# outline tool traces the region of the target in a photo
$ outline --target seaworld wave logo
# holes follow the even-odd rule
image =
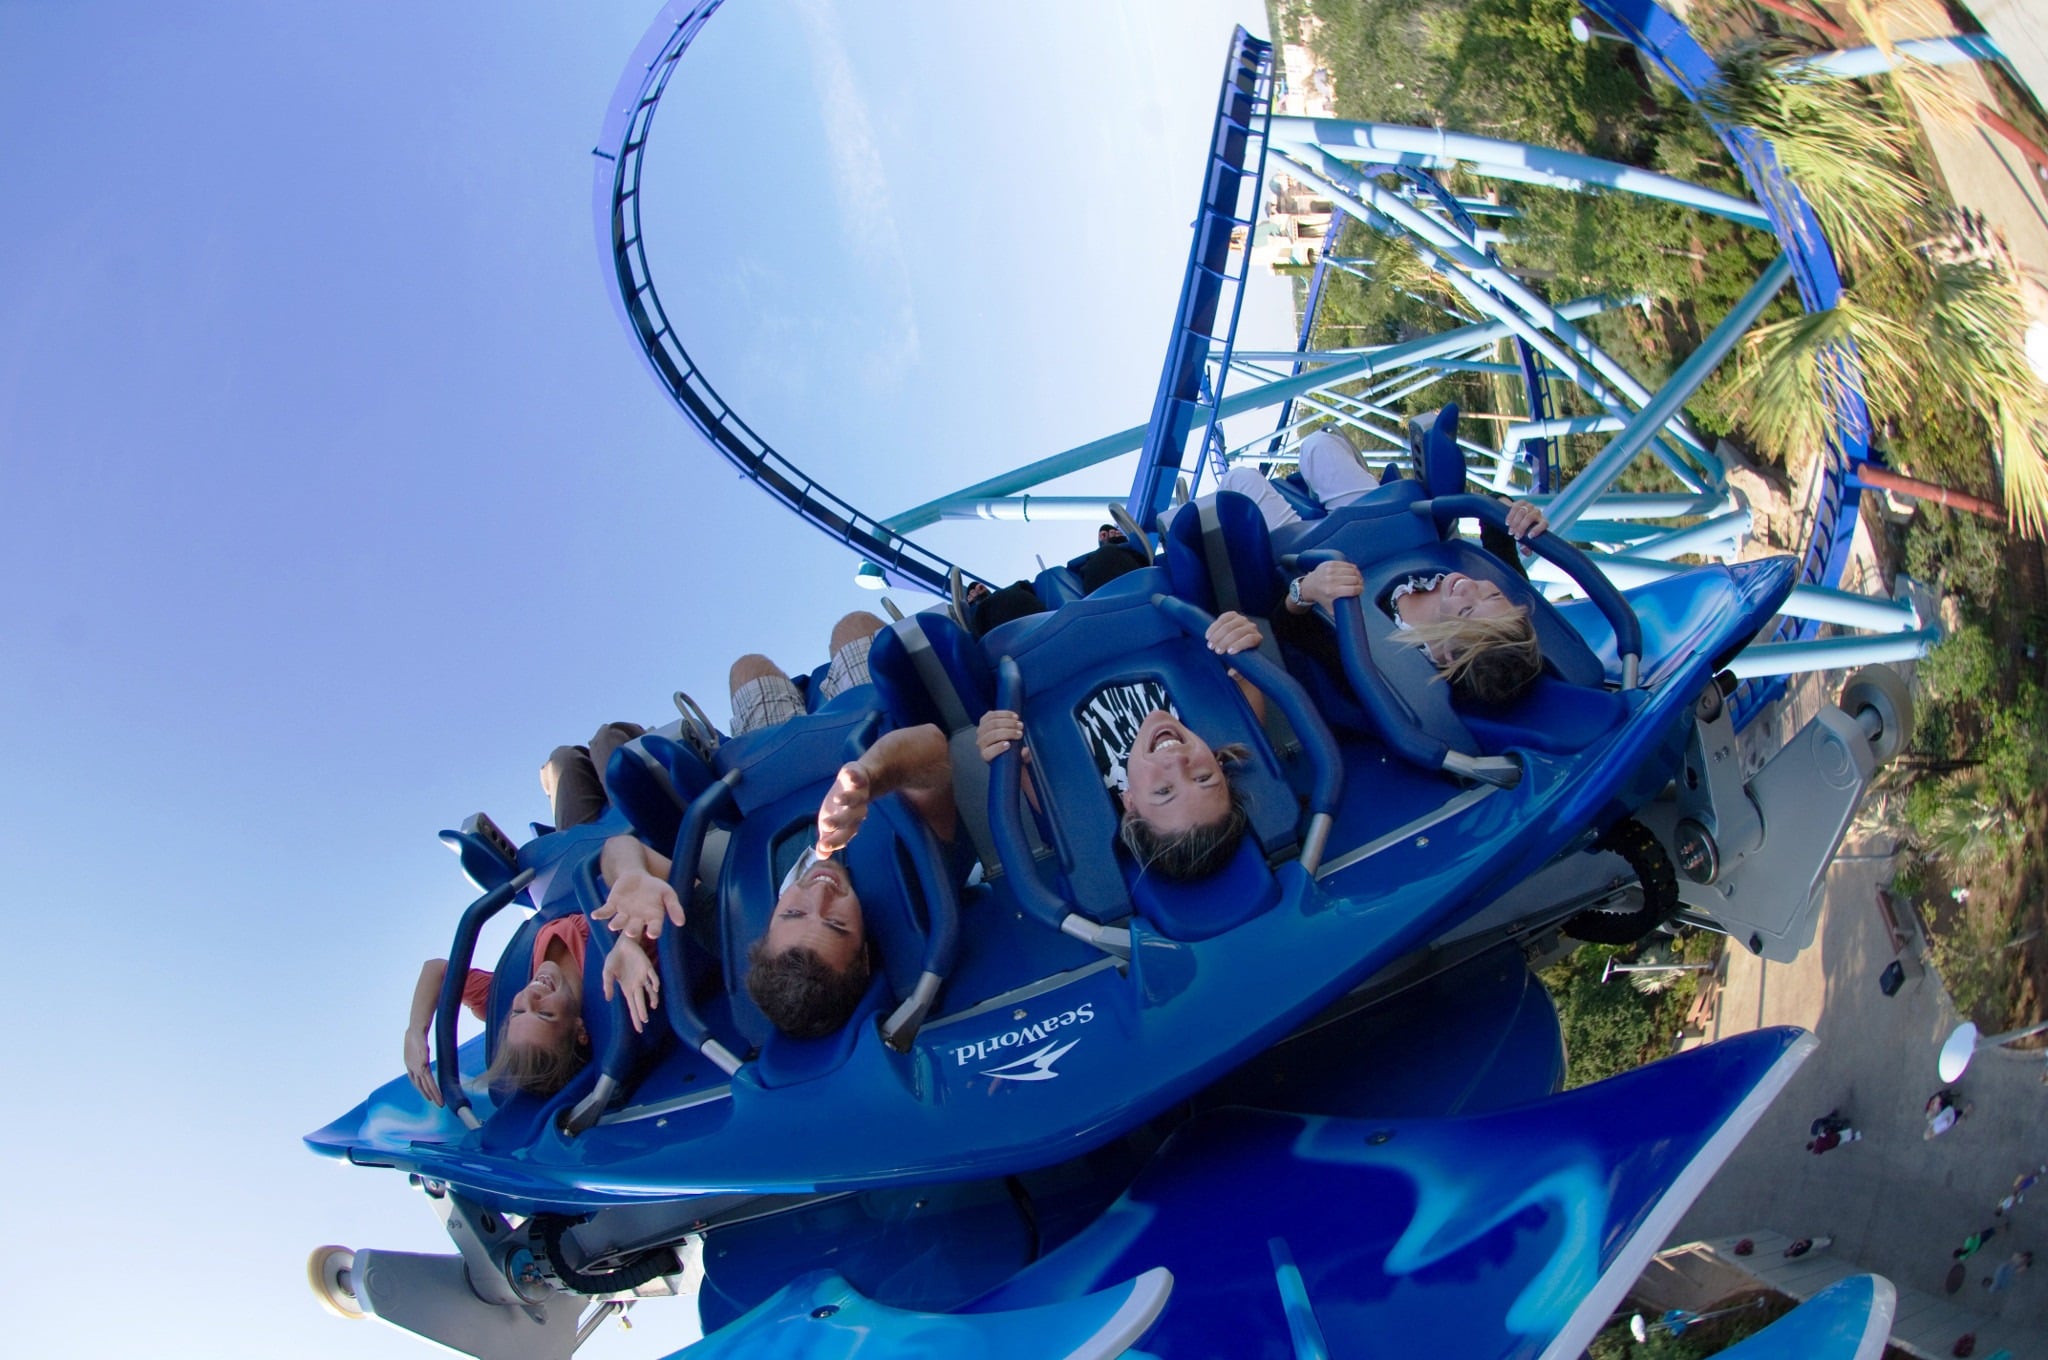
[[[1062,1027],[1090,1023],[1095,1018],[1092,1001],[1039,1022],[952,1049],[957,1065],[965,1066],[1007,1049],[1042,1042]],[[1079,1038],[1062,1044],[1055,1040],[1043,1043],[1042,1047],[990,1069],[983,1069],[981,1075],[1015,1081],[1041,1081],[1056,1078],[1059,1074],[1051,1065],[1078,1044]]]

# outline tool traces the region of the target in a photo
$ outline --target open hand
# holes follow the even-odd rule
[[[430,1103],[438,1107],[444,1104],[434,1072],[426,1034],[423,1030],[408,1030],[404,1040],[404,1056],[407,1073],[415,1088]]]
[[[845,847],[858,831],[866,817],[871,799],[870,775],[856,760],[842,766],[820,807],[817,820],[816,850],[820,858],[827,857]]]
[[[622,935],[607,956],[602,975],[603,996],[609,1002],[616,992],[622,993],[636,1033],[643,1030],[652,1011],[659,1005],[660,977],[643,947],[630,936]]]
[[[613,930],[626,938],[643,937],[650,942],[658,938],[665,919],[680,928],[685,922],[684,908],[677,894],[666,881],[644,871],[625,872],[611,886],[604,904],[591,913],[592,919],[608,922]]]

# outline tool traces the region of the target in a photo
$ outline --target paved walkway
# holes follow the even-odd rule
[[[1959,1020],[1931,971],[1887,999],[1877,981],[1895,951],[1875,895],[1892,877],[1891,843],[1881,836],[1852,839],[1829,872],[1815,944],[1791,964],[1769,964],[1732,945],[1722,995],[1708,1040],[1764,1026],[1792,1024],[1813,1030],[1822,1044],[1678,1226],[1669,1244],[1772,1234],[1835,1237],[1827,1274],[1872,1271],[1902,1289],[1961,1311],[1915,1307],[1922,1325],[1901,1324],[1901,1340],[1933,1341],[1907,1334],[1969,1316],[1977,1320],[1980,1357],[2008,1345],[2016,1360],[2048,1360],[2048,1186],[2007,1220],[1991,1213],[2019,1171],[2048,1162],[2048,1094],[2042,1057],[1994,1050],[1980,1054],[1959,1085],[1975,1112],[1944,1137],[1925,1142],[1923,1103],[1941,1084],[1934,1066],[1939,1045]],[[1866,1137],[1819,1157],[1804,1150],[1811,1119],[1838,1107]],[[1970,1266],[1966,1285],[1952,1297],[1944,1291],[1953,1249],[1971,1232],[1995,1223],[2000,1235]],[[2020,1247],[2040,1251],[2043,1269],[2022,1274],[2008,1292],[1992,1296],[1977,1283],[2005,1254]],[[1793,697],[1788,723],[1840,683],[1840,676],[1814,677]],[[1931,1354],[1945,1355],[1952,1336]]]

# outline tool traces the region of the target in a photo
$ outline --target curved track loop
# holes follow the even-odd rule
[[[724,401],[692,360],[658,297],[646,252],[641,219],[641,181],[653,117],[679,60],[723,0],[666,3],[636,48],[613,95],[598,144],[593,203],[599,248],[618,313],[656,378],[703,437],[743,473],[802,518],[882,567],[891,581],[918,585],[945,596],[951,563],[903,537],[819,484],[766,442]]]
[[[951,564],[830,492],[767,443],[723,400],[691,359],[657,295],[642,233],[639,190],[654,113],[680,58],[723,0],[669,0],[642,37],[615,91],[595,154],[600,159],[593,190],[594,223],[615,306],[653,374],[710,445],[797,515],[881,566],[892,581],[917,584],[943,596]],[[1716,127],[1763,208],[1791,262],[1802,303],[1811,311],[1835,305],[1842,282],[1819,226],[1798,190],[1783,178],[1768,142],[1750,130]],[[1841,577],[1858,512],[1858,497],[1844,498],[1850,475],[1868,457],[1869,413],[1853,384],[1837,412],[1836,429],[1824,452],[1823,476],[1800,575],[1804,584],[1833,586]],[[1696,102],[1718,76],[1714,60],[1679,21],[1651,0],[1587,0],[1587,8],[1627,39]],[[1738,723],[1745,723],[1785,690],[1782,677],[1747,683],[1734,699]],[[1769,640],[1788,641],[1813,637],[1817,622],[1783,618]]]

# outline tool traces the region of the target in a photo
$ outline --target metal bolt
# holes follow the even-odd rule
[[[1021,1021],[1027,1017],[1027,1011],[1023,1008],[1020,1007],[1013,1010],[1013,1019]]]
[[[835,1315],[839,1310],[837,1305],[824,1305],[814,1310],[810,1315],[813,1319],[822,1320],[827,1319]]]
[[[1430,842],[1426,835],[1419,835],[1414,842],[1416,848],[1424,848],[1428,846]]]
[[[1375,1146],[1383,1145],[1391,1140],[1395,1134],[1390,1130],[1376,1130],[1366,1136],[1365,1140],[1368,1145]]]

